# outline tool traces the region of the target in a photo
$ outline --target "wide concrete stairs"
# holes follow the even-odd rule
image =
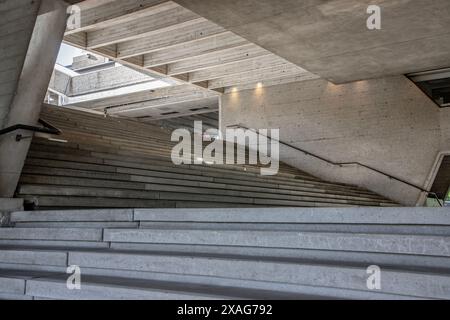
[[[171,149],[175,143],[170,141],[171,132],[156,125],[129,120],[112,118],[61,108],[46,106],[41,117],[55,125],[63,131],[63,135],[55,138],[68,141],[63,143],[35,137],[17,191],[17,197],[24,198],[29,207],[42,209],[63,208],[122,208],[203,207],[251,207],[255,206],[326,207],[355,206],[395,206],[395,203],[369,191],[353,186],[323,181],[292,167],[282,164],[278,175],[273,177],[261,176],[259,167],[246,165],[189,165],[175,166],[170,159]]]
[[[17,212],[12,214],[10,227],[0,228],[0,298],[9,299],[299,299],[324,298],[349,299],[450,299],[450,213],[448,209],[404,208],[249,208],[245,209],[229,208],[225,209],[128,209],[77,211]],[[381,290],[369,290],[367,286],[367,267],[377,264],[381,269]],[[67,266],[77,265],[81,271],[81,290],[69,290],[66,284],[70,274],[66,274]]]
[[[46,107],[42,117],[62,129],[64,143],[35,138],[16,195],[38,211],[13,212],[0,232],[0,298],[7,299],[311,299],[315,298],[352,299],[450,299],[450,214],[448,209],[398,208],[394,203],[368,191],[352,186],[322,181],[296,169],[283,165],[279,175],[272,177],[259,176],[259,166],[173,166],[169,157],[172,143],[168,143],[170,132],[157,126],[121,119],[111,119],[76,111]],[[367,268],[373,265],[381,267],[381,290],[369,290]],[[81,271],[81,290],[68,290],[68,266],[78,266]]]

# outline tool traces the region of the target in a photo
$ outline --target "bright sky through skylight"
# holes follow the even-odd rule
[[[74,57],[79,56],[86,52],[86,51],[79,49],[69,45],[63,43],[61,46],[58,56],[57,60],[57,64],[61,65],[62,66],[68,66],[72,65],[73,59]]]

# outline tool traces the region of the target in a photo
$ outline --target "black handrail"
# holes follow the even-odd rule
[[[19,130],[23,130],[35,132],[44,133],[55,135],[59,135],[63,132],[62,131],[49,123],[41,119],[39,119],[38,123],[42,124],[43,127],[31,126],[32,125],[17,124],[0,130],[0,135],[2,135],[10,133]],[[17,135],[15,140],[19,141],[22,139],[22,135]]]
[[[276,141],[281,144],[298,151],[303,153],[308,156],[311,156],[327,163],[333,165],[341,167],[349,165],[357,165],[368,169],[383,175],[389,178],[389,179],[396,180],[404,184],[408,185],[412,187],[435,197],[441,207],[444,206],[436,193],[432,192],[414,184],[397,177],[391,175],[380,170],[358,162],[346,162],[338,163],[330,160],[323,157],[310,152],[288,143],[282,141],[278,139],[274,139],[268,136],[260,134],[260,133],[253,129],[248,128],[240,124],[236,125],[226,126],[232,128],[240,128],[253,131],[260,135],[272,140]]]

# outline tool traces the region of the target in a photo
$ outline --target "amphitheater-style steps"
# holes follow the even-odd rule
[[[10,228],[0,228],[0,298],[9,299],[277,299],[310,299],[314,298],[359,299],[450,299],[450,210],[445,208],[246,208],[219,209],[123,209],[17,212],[12,214]],[[82,274],[82,290],[67,290],[66,285],[68,265],[80,266]],[[367,267],[377,264],[381,269],[381,290],[367,289]]]
[[[393,202],[369,191],[349,185],[323,181],[282,163],[279,175],[271,177],[260,176],[260,167],[247,165],[174,165],[170,158],[171,149],[174,143],[169,141],[171,132],[154,125],[134,121],[100,116],[68,109],[46,106],[41,117],[63,130],[63,135],[57,139],[68,141],[63,143],[40,138],[34,138],[17,191],[17,197],[23,198],[35,208],[43,209],[60,208],[118,208],[243,207],[283,207],[396,206]]]

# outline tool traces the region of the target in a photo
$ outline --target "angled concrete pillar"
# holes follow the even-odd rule
[[[67,4],[60,0],[40,0],[40,6],[17,88],[16,92],[3,127],[12,126],[16,124],[37,125],[43,102],[66,27],[67,13]],[[17,131],[0,137],[0,197],[9,198],[13,196],[31,143],[31,139],[25,139],[18,142],[15,139],[18,133],[25,137],[32,136],[32,132],[22,131]]]

